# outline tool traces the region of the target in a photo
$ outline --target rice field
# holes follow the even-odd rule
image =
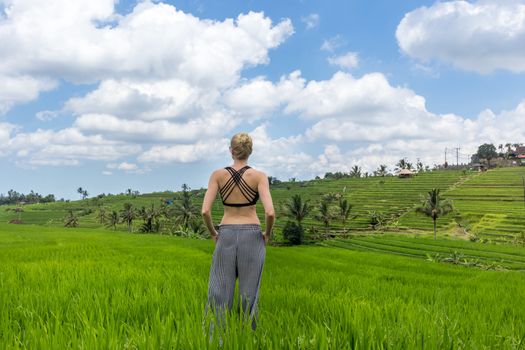
[[[283,203],[297,193],[316,207],[323,195],[330,193],[338,193],[348,200],[353,206],[350,217],[356,217],[346,222],[346,229],[353,231],[370,231],[369,214],[373,211],[384,214],[387,219],[386,231],[417,232],[432,232],[432,220],[420,214],[415,213],[414,208],[419,202],[421,196],[433,188],[440,188],[445,197],[452,200],[455,208],[454,212],[438,219],[437,223],[440,234],[463,235],[473,235],[496,241],[508,241],[520,237],[525,237],[525,206],[522,180],[525,175],[525,167],[514,167],[494,169],[483,173],[451,170],[422,173],[407,179],[392,177],[349,178],[280,183],[271,188],[278,219],[276,224],[278,235],[286,220],[283,209]],[[130,202],[136,208],[153,204],[157,206],[164,200],[174,198],[177,193],[167,191],[136,196],[115,195],[65,203],[49,203],[24,206],[22,217],[24,223],[58,227],[63,226],[63,219],[70,209],[77,213],[81,227],[98,229],[104,227],[96,219],[98,208],[103,207],[108,211],[115,210],[119,211],[125,202]],[[311,229],[322,230],[323,224],[315,218],[315,210],[302,222],[309,233]],[[215,222],[219,222],[222,212],[222,205],[218,197],[212,209],[212,215]],[[17,217],[15,213],[5,211],[7,207],[0,209],[0,222],[7,222]],[[196,206],[200,208],[205,189],[194,190],[193,200]],[[333,219],[330,224],[330,229],[336,233],[341,233],[343,228],[340,219]],[[125,225],[119,225],[118,230],[126,231]],[[262,215],[263,211],[260,202],[258,212]]]
[[[525,295],[525,274],[518,271],[523,263],[523,249],[518,247],[485,245],[462,242],[384,236],[364,238],[360,241],[411,254],[402,255],[376,250],[329,246],[269,247],[262,281],[258,329],[254,333],[232,317],[222,337],[224,349],[484,349],[523,349],[525,345],[525,313],[522,306]],[[29,225],[9,225],[0,223],[0,349],[59,349],[70,348],[93,349],[219,349],[217,337],[209,340],[203,325],[208,276],[213,244],[210,240],[193,240],[167,236],[130,234],[99,229],[70,229]],[[494,259],[513,257],[514,270],[491,271],[428,261],[414,255],[419,249],[448,249],[453,247],[469,254]]]

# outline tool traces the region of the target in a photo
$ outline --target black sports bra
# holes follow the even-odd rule
[[[231,167],[224,167],[230,173],[231,177],[219,191],[221,196],[223,205],[233,207],[243,207],[248,206],[255,205],[259,198],[259,193],[255,190],[250,187],[242,177],[242,176],[246,170],[251,168],[247,165],[237,171]],[[248,201],[247,203],[227,203],[225,202],[232,192],[236,185],[242,194]]]

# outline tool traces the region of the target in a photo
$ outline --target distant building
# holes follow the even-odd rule
[[[515,158],[519,166],[520,165],[525,166],[525,146],[517,146],[515,152],[514,151]]]
[[[400,178],[410,178],[414,174],[413,171],[412,171],[408,169],[402,169],[397,172],[397,176]]]

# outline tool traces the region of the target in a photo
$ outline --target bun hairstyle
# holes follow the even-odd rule
[[[253,144],[252,139],[247,133],[237,133],[232,137],[230,145],[232,156],[237,159],[241,160],[245,160],[251,155],[252,151]]]

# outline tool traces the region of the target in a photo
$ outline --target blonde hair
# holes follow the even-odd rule
[[[243,160],[247,159],[251,155],[252,151],[253,144],[252,139],[247,133],[236,133],[232,138],[230,143],[231,153],[236,159]]]

